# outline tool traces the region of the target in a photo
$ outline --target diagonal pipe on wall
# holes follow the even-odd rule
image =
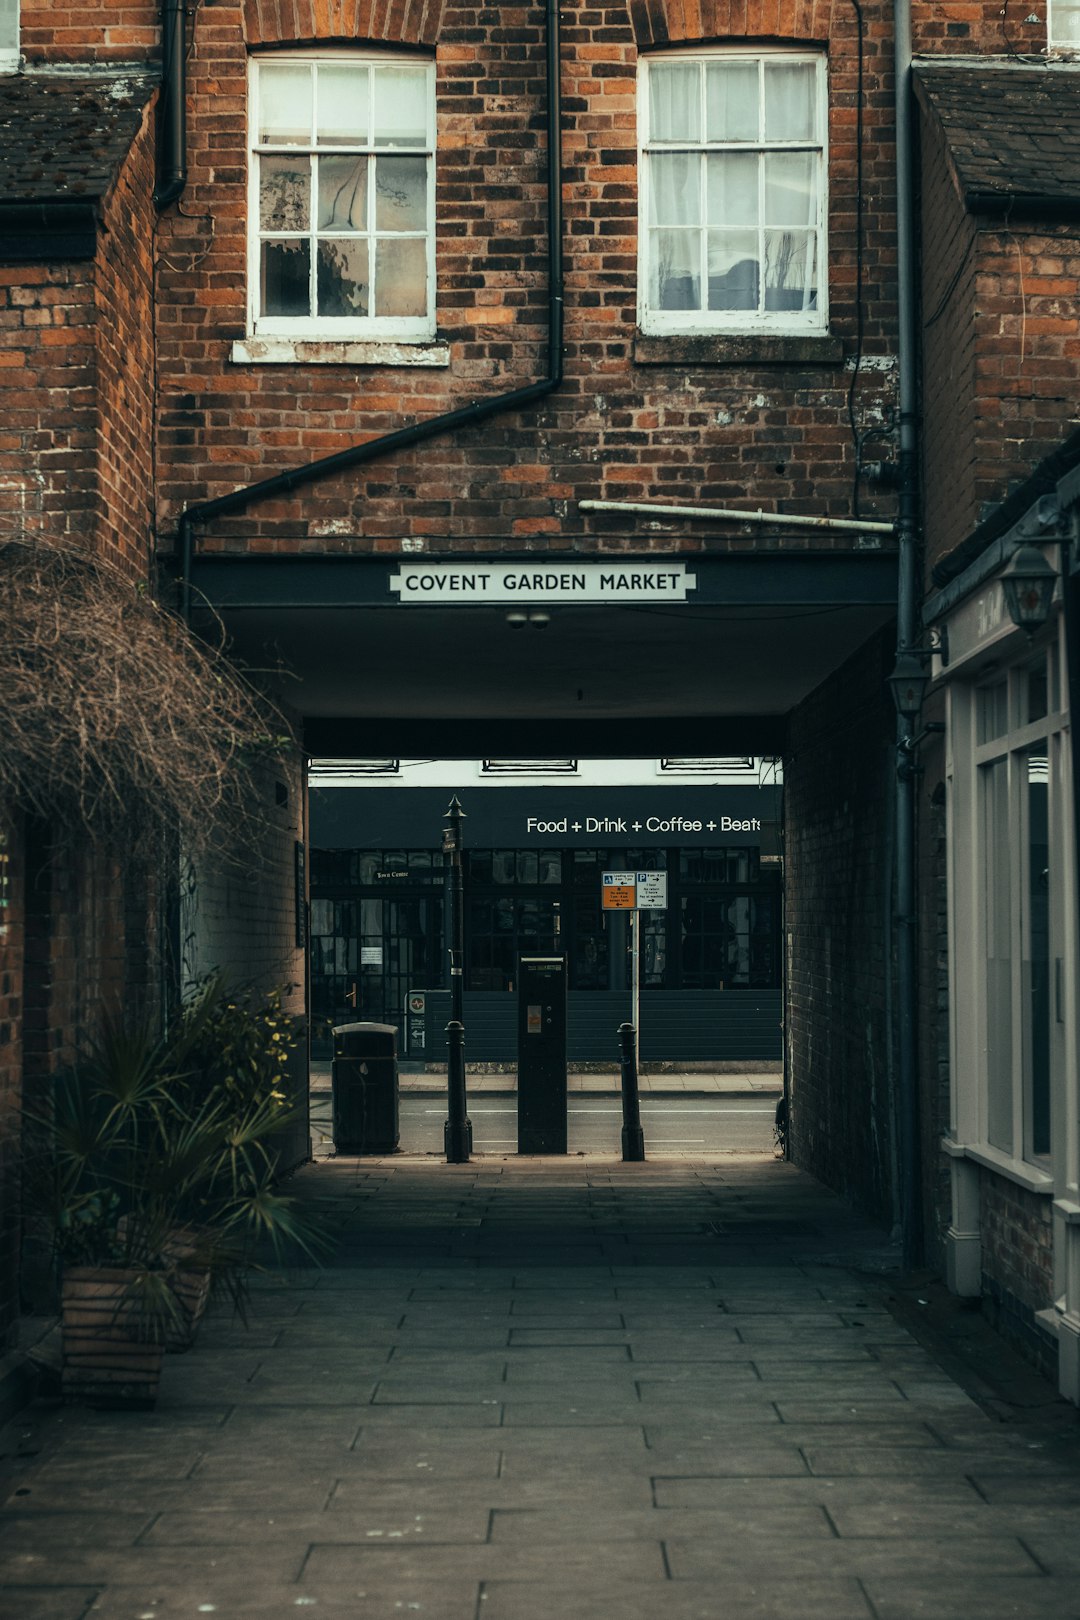
[[[547,186],[548,241],[548,336],[546,376],[536,381],[384,434],[211,500],[187,507],[180,516],[178,534],[181,569],[180,609],[185,621],[190,619],[192,566],[194,553],[194,526],[244,509],[258,501],[286,493],[436,437],[483,422],[493,416],[529,406],[547,397],[563,380],[563,315],[561,102],[559,0],[546,0],[546,95],[548,115]]]

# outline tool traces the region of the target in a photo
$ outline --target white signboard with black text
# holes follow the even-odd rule
[[[686,602],[696,586],[696,576],[682,562],[633,560],[600,563],[527,563],[522,561],[467,564],[440,562],[401,563],[397,573],[389,575],[389,589],[403,605],[572,604],[635,602]]]

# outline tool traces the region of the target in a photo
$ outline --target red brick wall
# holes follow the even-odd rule
[[[129,161],[104,205],[97,260],[53,265],[0,265],[0,324],[4,339],[0,357],[0,533],[14,529],[74,541],[145,577],[147,573],[152,509],[153,331],[152,311],[153,185],[152,118],[149,110]]]
[[[969,532],[975,521],[979,425],[976,406],[975,247],[978,225],[963,209],[947,161],[941,132],[924,121],[921,129],[923,384],[923,430],[921,438],[924,503],[927,520],[927,566]]]
[[[19,1240],[18,1164],[22,1094],[22,982],[24,935],[23,893],[25,854],[21,818],[0,813],[0,1354],[13,1343],[16,1323]]]
[[[839,363],[636,364],[636,44],[628,10],[563,6],[567,320],[566,383],[544,406],[441,440],[214,525],[206,543],[323,550],[344,545],[396,549],[402,538],[457,544],[683,545],[685,534],[658,537],[623,519],[582,517],[575,508],[579,498],[641,496],[785,503],[791,510],[850,514],[854,463],[847,401],[855,343],[855,18],[851,7],[836,6],[831,45],[832,327],[845,346]],[[495,26],[473,8],[447,3],[438,49],[438,323],[452,355],[449,369],[233,364],[229,346],[245,334],[245,12],[238,2],[200,11],[191,68],[189,217],[163,220],[159,311],[163,533],[182,506],[543,374],[547,299],[543,6],[517,7]],[[867,8],[864,254],[864,359],[854,402],[859,429],[882,426],[893,403],[893,251],[890,240],[891,12],[882,4]],[[864,493],[863,511],[888,513],[890,502]]]
[[[154,187],[154,124],[152,107],[145,112],[142,129],[103,208],[103,228],[95,267],[96,379],[98,486],[99,513],[98,546],[103,554],[143,578],[151,566],[153,507],[154,322],[153,317]]]
[[[21,0],[20,17],[21,50],[29,62],[111,61],[130,62],[157,54],[160,19],[160,0]]]
[[[153,311],[153,125],[149,111],[128,161],[103,204],[98,253],[94,262],[0,267],[0,537],[13,532],[66,540],[100,554],[141,582],[149,578],[152,533]],[[155,882],[122,866],[117,856],[89,843],[79,847],[54,845],[47,828],[33,825],[24,846],[16,846],[19,904],[8,939],[0,941],[0,1349],[11,1342],[18,1311],[20,1270],[25,1297],[37,1308],[50,1306],[51,1271],[40,1244],[21,1255],[16,1180],[10,1170],[23,1138],[18,1108],[44,1099],[51,1074],[98,1023],[104,1008],[157,993]]]
[[[887,993],[890,970],[890,852],[887,838],[894,769],[893,711],[882,683],[893,661],[894,641],[886,630],[860,651],[791,714],[785,760],[785,919],[788,989],[785,1036],[791,1089],[790,1141],[795,1161],[889,1228],[892,1224],[895,1148],[891,1140],[892,1085]]]
[[[914,48],[917,53],[948,55],[1029,56],[1044,53],[1047,44],[1045,0],[1029,5],[999,0],[968,0],[945,7],[932,0],[913,0],[912,19]]]
[[[986,1170],[980,1176],[980,1221],[983,1239],[982,1256],[984,1308],[996,1327],[1049,1373],[1056,1373],[1056,1347],[1037,1330],[1033,1316],[1053,1304],[1053,1219],[1049,1200]]]
[[[949,170],[939,125],[925,115],[922,121],[924,388],[923,446],[928,565],[950,552],[1075,426],[1075,378],[1080,349],[1076,313],[1080,296],[1080,229],[1069,223],[1038,230],[1020,220],[1008,225],[967,214]]]
[[[94,289],[90,264],[0,266],[0,318],[5,332],[0,358],[0,507],[4,531],[13,526],[85,542],[92,531],[97,508]]]
[[[433,46],[439,38],[443,7],[440,0],[245,0],[243,8],[246,40],[252,45],[299,40],[365,40]]]

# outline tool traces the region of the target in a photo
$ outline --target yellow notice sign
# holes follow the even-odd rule
[[[634,872],[604,872],[602,876],[602,910],[616,909],[635,910],[637,903],[636,876]]]

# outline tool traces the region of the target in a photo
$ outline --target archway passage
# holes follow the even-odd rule
[[[193,600],[224,625],[236,654],[272,677],[283,702],[300,718],[305,753],[325,760],[375,757],[477,760],[494,756],[658,759],[667,756],[775,755],[796,766],[798,815],[788,799],[787,850],[799,844],[798,870],[789,858],[785,876],[789,923],[784,940],[788,1069],[805,1078],[812,1169],[889,1221],[891,1193],[888,1079],[888,996],[882,989],[882,940],[888,932],[886,780],[890,766],[883,664],[895,607],[896,556],[868,545],[855,550],[712,551],[558,558],[357,553],[328,556],[198,553],[192,569]],[[871,1083],[849,1101],[851,1078],[869,1054]],[[291,844],[283,848],[282,883],[295,886]],[[312,847],[307,824],[296,837]]]
[[[485,758],[489,754],[606,756],[783,752],[786,716],[894,614],[896,567],[893,555],[869,551],[665,555],[657,561],[537,565],[535,560],[404,563],[368,555],[315,558],[199,554],[192,577],[196,597],[222,618],[236,652],[261,671],[280,667],[282,699],[303,716],[305,744],[311,755]],[[495,574],[527,583],[497,589],[497,600],[475,601]],[[411,591],[407,580],[432,582]]]

